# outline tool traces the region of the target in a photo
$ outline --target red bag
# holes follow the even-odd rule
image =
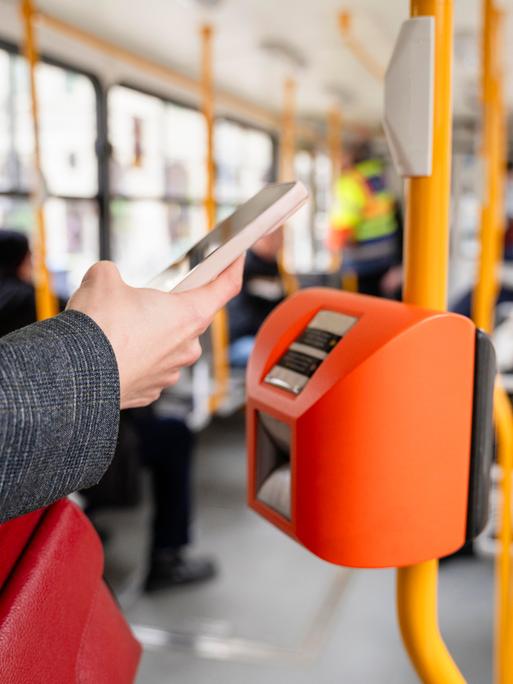
[[[45,509],[26,515],[0,526],[0,684],[47,684],[128,684],[134,681],[141,650],[102,579],[103,555],[101,544],[94,530],[79,508],[66,498]]]

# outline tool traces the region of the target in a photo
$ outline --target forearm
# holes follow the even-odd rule
[[[119,419],[119,375],[114,353],[106,337],[92,319],[76,311],[68,311],[52,319],[29,326],[0,339],[0,522],[46,505],[76,490],[93,485],[100,479],[112,459],[116,443]]]

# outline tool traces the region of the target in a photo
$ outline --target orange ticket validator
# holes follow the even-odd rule
[[[247,370],[248,505],[322,559],[341,565],[355,567],[400,567],[451,554],[483,529],[488,511],[489,474],[492,457],[492,400],[496,358],[489,338],[463,316],[341,291],[320,288],[300,291],[276,308],[261,327]]]

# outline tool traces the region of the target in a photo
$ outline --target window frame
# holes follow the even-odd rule
[[[188,99],[166,95],[157,89],[151,89],[140,86],[131,81],[122,80],[108,85],[106,92],[107,103],[110,90],[115,87],[123,87],[144,95],[158,99],[165,104],[172,105],[193,111],[202,114],[201,107]],[[235,116],[222,114],[214,117],[214,129],[217,122],[226,121],[237,125],[247,130],[257,131],[269,135],[272,145],[272,159],[271,174],[273,181],[277,179],[278,159],[278,134],[270,129]],[[200,206],[204,204],[205,199],[189,199],[168,195],[162,195],[158,197],[151,197],[131,195],[129,196],[115,193],[111,195],[111,199],[121,199],[129,201],[144,201],[148,200],[167,203],[174,203],[185,206]]]
[[[99,259],[108,259],[110,255],[109,166],[110,153],[108,139],[106,99],[106,90],[98,76],[90,71],[46,53],[39,54],[39,62],[84,76],[91,82],[95,96],[96,128],[95,153],[97,164],[97,193],[89,197],[80,197],[52,193],[48,193],[48,198],[70,201],[90,201],[96,203],[98,215],[98,229]],[[0,49],[12,56],[19,56],[24,57],[23,50],[15,43],[0,37]],[[31,195],[30,191],[17,190],[13,191],[0,191],[0,197],[9,197],[29,200]]]
[[[205,191],[202,196],[194,197],[188,197],[184,195],[175,195],[167,193],[164,187],[164,192],[159,195],[149,197],[143,193],[139,194],[125,194],[118,192],[111,192],[109,199],[109,204],[112,213],[112,203],[119,200],[128,205],[139,202],[151,202],[162,206],[167,210],[173,205],[182,209],[198,211],[204,210],[205,204]],[[121,79],[108,85],[105,96],[107,105],[107,113],[110,114],[109,103],[109,97],[113,88],[123,88],[157,100],[164,106],[169,105],[185,109],[198,114],[202,114],[201,108],[198,104],[184,98],[169,96],[156,89],[143,87],[132,81]],[[269,129],[238,118],[224,115],[214,116],[214,128],[218,121],[229,121],[246,130],[253,130],[265,133],[271,141],[272,157],[272,164],[270,170],[273,180],[276,176],[278,164],[278,137],[276,132]],[[216,202],[217,211],[229,208],[231,213],[236,205],[231,205]],[[114,221],[111,219],[111,256],[113,256],[112,248],[114,243],[112,230]],[[112,146],[109,138],[110,151],[112,155]]]
[[[222,114],[214,118],[214,125],[218,122],[225,122],[234,124],[247,131],[249,130],[259,132],[268,135],[271,141],[272,157],[272,161],[270,171],[270,182],[278,182],[279,164],[279,137],[278,133],[269,129],[261,125],[254,125],[245,120],[242,119],[235,116]],[[217,206],[232,206],[232,204],[228,204],[224,202],[219,202]]]
[[[157,98],[166,103],[201,113],[201,108],[189,99],[166,95],[157,89],[143,87],[130,80],[122,80],[107,84],[94,72],[45,52],[39,54],[40,62],[82,75],[89,79],[93,87],[96,101],[96,132],[95,151],[97,162],[97,194],[88,198],[49,193],[50,198],[73,201],[96,201],[98,216],[99,259],[111,259],[111,216],[110,205],[112,200],[119,199],[130,201],[145,200],[150,198],[133,196],[129,197],[111,193],[110,172],[110,162],[112,150],[109,137],[108,120],[109,114],[108,99],[111,88],[121,86],[149,96]],[[272,145],[272,160],[271,175],[273,182],[278,178],[278,161],[279,137],[277,132],[264,126],[252,123],[244,118],[222,113],[214,118],[214,124],[218,121],[227,121],[246,129],[259,131],[269,135]],[[189,199],[163,196],[153,200],[168,203],[174,203],[186,206],[200,206],[204,204],[204,199]],[[23,56],[23,50],[14,42],[0,36],[0,48],[11,55]],[[0,191],[0,197],[11,197],[15,199],[30,199],[30,191],[13,190],[15,191]]]

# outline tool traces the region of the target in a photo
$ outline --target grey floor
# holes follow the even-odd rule
[[[248,510],[245,503],[244,423],[241,415],[216,421],[200,437],[196,466],[196,492],[197,506],[194,553],[215,555],[221,568],[218,579],[202,586],[143,596],[138,589],[145,562],[149,510],[147,504],[133,511],[102,514],[102,521],[114,532],[107,549],[107,574],[119,596],[130,623],[158,629],[157,635],[171,633],[171,645],[144,652],[138,679],[139,684],[302,684],[308,682],[319,684],[409,684],[417,681],[405,656],[397,631],[394,597],[394,571],[344,571],[318,560]],[[489,560],[453,560],[441,568],[440,617],[444,635],[469,684],[488,684],[491,680],[493,605],[493,567]]]

